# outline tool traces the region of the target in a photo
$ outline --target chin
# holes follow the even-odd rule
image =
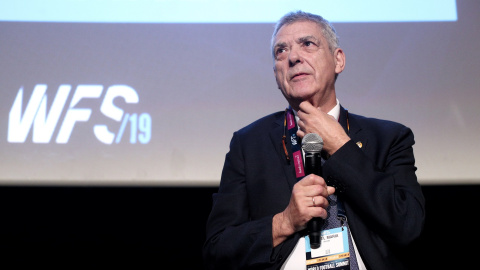
[[[307,100],[311,99],[315,94],[315,92],[311,91],[304,91],[302,92],[298,91],[290,96],[294,100],[304,101]]]

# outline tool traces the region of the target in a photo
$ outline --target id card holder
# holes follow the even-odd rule
[[[348,229],[347,225],[342,227],[334,228],[321,231],[321,240],[320,247],[316,249],[312,249],[310,245],[309,235],[305,236],[306,258],[306,269],[309,270],[330,269],[341,270],[350,270],[350,254],[348,240]]]

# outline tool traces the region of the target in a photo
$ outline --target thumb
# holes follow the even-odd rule
[[[327,186],[327,191],[329,196],[330,195],[334,194],[336,190],[335,189],[335,188],[331,186]]]

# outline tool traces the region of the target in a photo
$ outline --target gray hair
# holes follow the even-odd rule
[[[277,23],[274,30],[271,41],[271,45],[272,55],[274,58],[274,41],[278,32],[283,25],[288,25],[296,22],[303,21],[310,21],[316,23],[321,27],[323,36],[328,42],[329,50],[333,53],[339,46],[339,40],[335,30],[333,26],[325,19],[321,16],[301,11],[297,11],[288,13],[281,18]]]

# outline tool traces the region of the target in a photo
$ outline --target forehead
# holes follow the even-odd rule
[[[320,40],[323,39],[322,30],[321,26],[314,22],[308,21],[301,21],[297,22],[282,26],[277,33],[274,40],[274,44],[298,40],[300,38],[304,37],[311,36],[315,37]]]

